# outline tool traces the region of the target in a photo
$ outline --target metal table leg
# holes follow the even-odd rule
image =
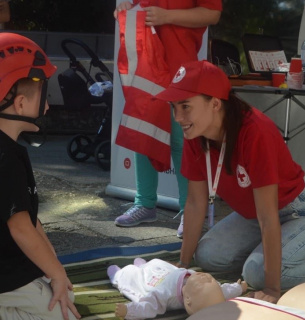
[[[286,112],[285,123],[284,134],[283,138],[284,138],[286,144],[287,144],[290,138],[289,137],[289,125],[290,117],[291,101],[291,97],[290,95],[286,97],[287,101],[286,102]]]

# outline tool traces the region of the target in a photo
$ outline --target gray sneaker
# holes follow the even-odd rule
[[[149,209],[142,206],[138,206],[134,205],[122,215],[116,218],[115,221],[115,225],[123,227],[132,227],[140,224],[146,222],[153,222],[157,220],[156,212],[156,208]]]

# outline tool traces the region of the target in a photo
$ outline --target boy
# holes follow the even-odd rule
[[[81,318],[73,303],[72,285],[67,276],[63,267],[57,258],[55,251],[44,232],[41,224],[37,217],[38,209],[38,197],[34,177],[26,148],[17,143],[18,135],[24,131],[39,131],[38,124],[48,108],[48,104],[46,100],[47,81],[56,70],[40,47],[28,38],[12,33],[0,33],[0,182],[0,201],[1,205],[0,216],[0,319],[45,320],[71,319]]]

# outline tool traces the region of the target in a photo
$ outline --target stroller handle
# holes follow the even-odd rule
[[[91,58],[91,62],[94,67],[97,67],[103,72],[112,80],[113,80],[113,76],[112,74],[104,64],[98,57],[91,49],[87,44],[80,40],[75,38],[70,38],[62,40],[61,45],[62,48],[65,53],[69,58],[71,62],[72,65],[78,65],[79,63],[76,58],[74,54],[69,50],[67,45],[72,43],[77,45],[84,49]]]

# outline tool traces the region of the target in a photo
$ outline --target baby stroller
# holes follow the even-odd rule
[[[88,136],[84,134],[79,134],[73,137],[69,142],[67,146],[67,152],[70,158],[77,162],[81,162],[85,161],[91,157],[95,157],[96,161],[100,167],[106,171],[110,170],[111,140],[110,142],[111,132],[112,87],[113,75],[105,65],[89,47],[83,42],[77,39],[70,38],[62,41],[61,45],[63,50],[70,60],[70,68],[58,75],[58,80],[62,95],[65,107],[78,109],[89,108],[93,105],[101,105],[105,110],[104,115],[99,128],[97,134],[93,140]],[[81,47],[91,58],[88,72],[81,62],[77,60],[75,56],[71,51],[71,47],[75,47],[75,45]],[[98,71],[93,78],[90,74],[93,65]]]

